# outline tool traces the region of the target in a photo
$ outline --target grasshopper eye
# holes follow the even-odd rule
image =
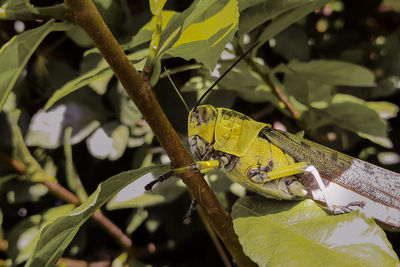
[[[211,117],[211,110],[206,108],[199,108],[199,111],[198,112],[200,121],[205,122],[209,121]]]

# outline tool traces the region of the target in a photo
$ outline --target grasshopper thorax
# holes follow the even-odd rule
[[[191,110],[189,114],[188,125],[188,139],[192,153],[201,159],[204,159],[204,157],[207,153],[209,146],[214,142],[215,134],[215,127],[217,119],[218,114],[217,109],[210,105],[201,105],[196,108]]]

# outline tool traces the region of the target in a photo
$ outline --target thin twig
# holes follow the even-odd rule
[[[1,239],[0,237],[0,251],[7,251],[8,247],[8,241],[4,239]]]
[[[197,210],[200,217],[217,251],[220,257],[223,262],[225,267],[232,267],[231,261],[230,260],[226,254],[215,232],[207,218],[204,211],[201,207],[197,207]]]

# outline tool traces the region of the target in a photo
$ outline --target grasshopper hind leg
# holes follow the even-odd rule
[[[366,203],[362,201],[351,202],[346,205],[340,206],[342,205],[335,205],[331,198],[330,197],[322,180],[317,169],[314,166],[310,165],[304,170],[304,175],[312,175],[314,179],[318,184],[320,190],[321,190],[322,194],[325,198],[326,204],[331,213],[336,214],[341,214],[349,212],[355,209],[351,207],[357,207],[362,208],[364,207]]]

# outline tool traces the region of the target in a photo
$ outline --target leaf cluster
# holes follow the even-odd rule
[[[97,49],[83,30],[65,19],[66,6],[62,4],[38,8],[27,0],[0,1],[0,24],[10,26],[16,20],[30,21],[40,18],[46,21],[26,22],[27,29],[17,34],[5,27],[0,30],[2,45],[0,52],[0,66],[1,150],[0,189],[2,201],[0,205],[2,228],[0,241],[9,241],[0,266],[14,266],[26,262],[28,266],[51,266],[69,258],[99,261],[106,257],[93,257],[93,249],[104,250],[113,258],[112,265],[131,264],[175,265],[200,263],[220,264],[216,249],[210,257],[195,258],[194,254],[204,254],[204,248],[213,246],[207,238],[200,238],[201,252],[192,253],[196,237],[206,235],[197,216],[193,225],[181,230],[181,218],[190,202],[183,185],[177,178],[161,184],[151,193],[144,191],[144,186],[165,169],[159,165],[170,162],[137,108],[132,102]],[[392,160],[400,157],[389,149],[398,148],[400,142],[394,138],[400,129],[390,120],[396,117],[400,71],[398,65],[400,41],[394,29],[376,30],[399,14],[395,3],[385,1],[379,6],[361,8],[359,14],[353,15],[354,6],[343,1],[311,0],[274,1],[256,0],[196,0],[190,3],[173,1],[149,1],[150,5],[129,6],[128,1],[94,0],[96,5],[135,68],[148,77],[167,115],[184,140],[187,115],[162,70],[165,65],[191,107],[210,85],[253,43],[259,42],[259,46],[227,75],[208,98],[205,103],[236,109],[258,120],[281,125],[293,131],[304,129],[307,137],[351,153],[377,160],[382,153],[389,153]],[[235,230],[246,255],[261,266],[302,265],[324,266],[328,260],[332,265],[371,266],[384,263],[388,266],[399,264],[397,257],[385,234],[372,220],[356,213],[330,217],[310,201],[290,203],[246,196],[245,190],[220,173],[207,174],[208,182],[225,208],[232,211]],[[105,234],[90,233],[95,226],[85,222],[101,208],[133,241],[133,251],[122,251],[114,244],[110,245]],[[50,196],[49,182],[61,183],[76,195],[78,208]],[[373,11],[380,15],[366,27],[359,22],[369,19]],[[139,250],[153,244],[162,251]],[[361,32],[352,42],[348,40],[350,33]],[[383,14],[384,7],[391,7],[393,13]]]

